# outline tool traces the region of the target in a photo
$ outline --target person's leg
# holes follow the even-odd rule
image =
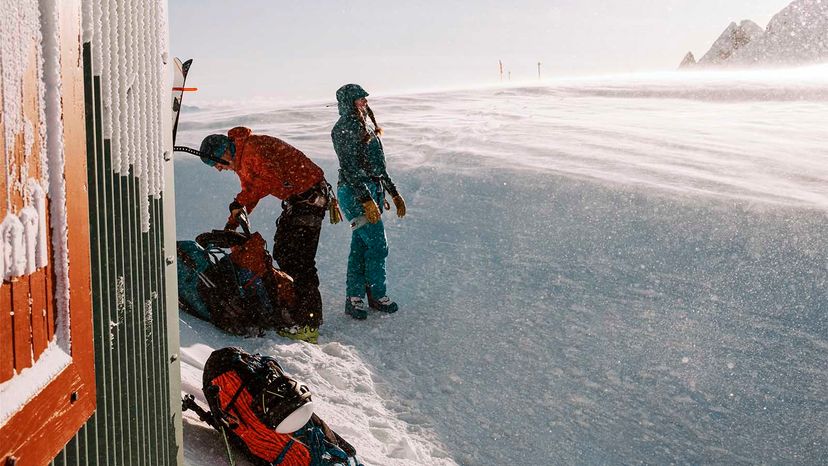
[[[366,277],[365,262],[365,256],[367,248],[362,236],[358,234],[359,230],[352,232],[352,237],[348,259],[347,273],[346,278],[346,297],[356,297],[365,298]]]
[[[319,281],[315,258],[317,252],[322,220],[324,216],[324,209],[318,208],[298,208],[294,207],[283,212],[277,223],[277,229],[274,238],[274,246],[273,255],[280,269],[293,277],[297,298],[296,310],[292,315],[296,323],[301,326],[318,327],[322,322],[322,302],[319,290]]]
[[[363,288],[367,285],[370,290],[371,295],[376,299],[386,296],[386,260],[388,253],[387,241],[385,235],[383,221],[373,224],[367,224],[356,230],[356,232],[365,245],[364,259],[365,267],[365,280],[363,283]]]

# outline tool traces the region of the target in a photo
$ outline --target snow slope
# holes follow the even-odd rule
[[[276,355],[311,385],[325,417],[363,452],[369,465],[448,464],[478,465],[605,463],[820,463],[828,456],[828,391],[828,151],[828,69],[819,67],[784,71],[740,73],[676,73],[556,81],[533,86],[372,97],[372,107],[384,128],[390,170],[410,207],[405,220],[387,217],[390,292],[403,308],[396,316],[371,315],[366,323],[349,319],[341,312],[349,232],[346,226],[324,226],[318,258],[326,311],[319,348],[272,338],[237,341],[188,316],[182,316],[185,391],[197,393],[206,348],[235,344]],[[328,135],[337,113],[332,101],[282,108],[260,104],[185,110],[178,142],[197,147],[201,137],[239,124],[288,140],[319,162],[333,181],[337,166]],[[223,224],[238,183],[232,176],[208,170],[196,159],[182,153],[176,162],[177,230],[181,239]],[[187,464],[222,464],[218,435],[193,423],[185,426]],[[253,224],[270,239],[280,207],[267,200],[252,215]]]

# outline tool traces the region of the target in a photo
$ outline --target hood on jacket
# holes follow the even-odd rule
[[[233,140],[238,139],[246,139],[251,135],[252,131],[251,129],[243,126],[239,126],[233,128],[228,131],[228,137]]]
[[[354,105],[354,101],[358,99],[369,95],[362,87],[356,84],[346,84],[338,89],[336,92],[336,98],[337,96],[339,114],[342,116],[353,114],[357,111]]]

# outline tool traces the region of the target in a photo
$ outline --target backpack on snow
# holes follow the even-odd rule
[[[203,391],[211,411],[206,412],[197,405],[191,395],[183,400],[184,410],[193,409],[198,413],[200,418],[221,432],[229,442],[242,449],[255,464],[263,466],[279,465],[292,466],[361,466],[354,448],[331,429],[314,413],[308,417],[308,412],[295,416],[311,405],[309,390],[285,374],[275,358],[258,354],[251,354],[237,347],[229,347],[214,351],[205,363],[203,377]],[[306,423],[291,433],[279,433],[277,428],[291,422],[295,425],[296,419],[307,419]]]
[[[291,313],[296,303],[293,281],[289,275],[273,267],[272,258],[261,235],[221,230],[214,230],[197,236],[196,241],[177,241],[179,297],[179,307],[187,312],[207,321],[228,332],[238,335],[260,335],[263,330],[287,327],[293,324]]]

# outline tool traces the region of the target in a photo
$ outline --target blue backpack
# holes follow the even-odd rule
[[[295,295],[292,279],[286,274],[274,268],[271,257],[261,236],[257,233],[251,235],[228,231],[216,230],[198,236],[195,241],[177,241],[179,306],[183,310],[211,323],[228,332],[236,335],[259,336],[266,330],[283,328],[292,325],[291,311],[295,305]]]

